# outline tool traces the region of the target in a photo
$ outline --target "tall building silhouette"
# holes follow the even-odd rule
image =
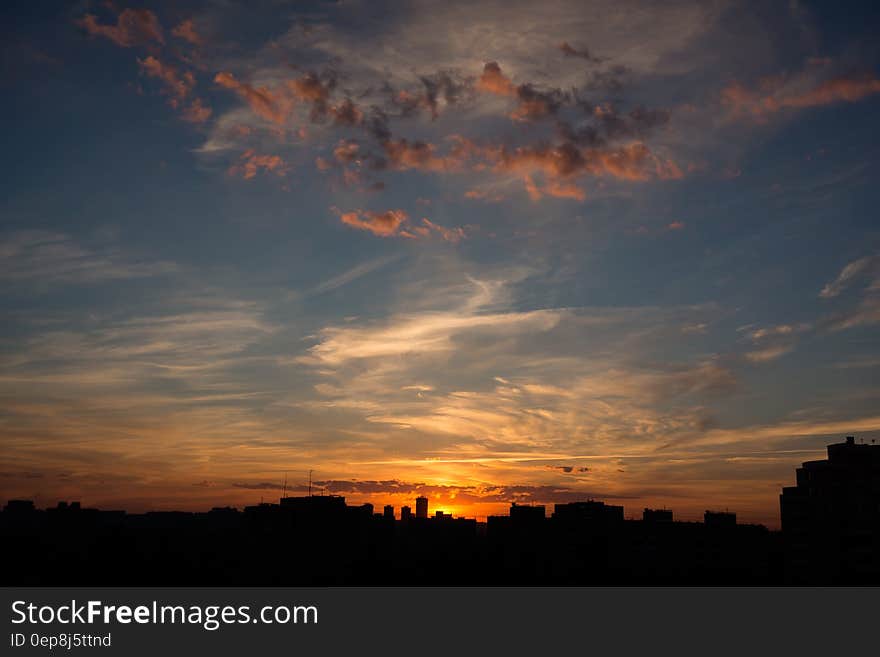
[[[790,582],[863,583],[880,581],[880,445],[857,443],[850,435],[845,442],[828,445],[828,459],[805,462],[796,472],[796,486],[784,488],[780,497],[781,517],[786,555],[786,574]]]
[[[419,496],[416,500],[416,518],[427,519],[428,517],[428,498],[424,496]]]

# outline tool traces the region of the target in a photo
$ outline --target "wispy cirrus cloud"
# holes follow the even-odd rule
[[[400,260],[401,256],[397,255],[384,256],[364,262],[349,269],[318,284],[310,290],[310,294],[315,295],[323,294],[337,289]]]
[[[880,323],[880,270],[878,257],[873,255],[858,259],[846,265],[840,272],[836,278],[825,285],[819,293],[820,298],[830,300],[839,296],[845,291],[856,284],[861,279],[867,279],[867,284],[864,288],[861,299],[854,308],[836,310],[824,319],[824,324],[830,331],[837,331]]]
[[[752,89],[738,82],[731,83],[721,91],[721,100],[734,117],[763,121],[772,115],[787,110],[791,111],[842,103],[855,103],[880,92],[880,81],[873,74],[851,75],[835,73],[832,60],[810,60],[804,69],[796,74],[787,76],[782,75],[765,77]]]
[[[869,291],[855,308],[834,313],[827,319],[827,325],[830,330],[837,331],[872,325],[880,323],[880,292],[880,287],[869,290]]]
[[[726,367],[714,360],[654,368],[640,367],[602,355],[566,356],[554,353],[554,345],[610,332],[635,314],[557,308],[516,311],[498,309],[503,287],[488,281],[474,281],[469,291],[447,310],[401,313],[375,325],[328,327],[319,331],[317,344],[296,361],[321,371],[326,381],[316,388],[326,399],[314,402],[314,407],[360,409],[371,424],[398,427],[428,435],[440,435],[459,444],[489,445],[502,443],[533,447],[540,445],[595,446],[610,440],[639,437],[653,443],[698,432],[710,422],[710,414],[694,400],[737,389],[736,378]],[[497,376],[498,369],[517,372],[509,376]],[[661,410],[658,405],[672,404],[674,410]]]
[[[810,323],[802,323],[797,325],[787,324],[781,324],[773,326],[757,327],[751,326],[741,327],[740,331],[745,333],[745,339],[751,343],[751,350],[745,353],[745,358],[752,363],[764,363],[775,360],[793,351],[796,347],[799,336],[814,329]]]
[[[862,275],[866,273],[875,265],[876,259],[874,256],[866,256],[849,263],[843,268],[835,279],[827,283],[819,293],[820,297],[826,299],[832,298],[838,296],[858,279]]]
[[[12,281],[30,281],[48,284],[85,284],[120,279],[137,278],[169,274],[179,270],[175,263],[164,261],[141,262],[124,254],[116,247],[87,248],[68,235],[48,231],[30,230],[8,233],[0,238],[0,278]]]
[[[47,472],[69,471],[80,477],[85,472],[99,471],[105,480],[134,466],[133,482],[149,489],[148,479],[163,470],[169,477],[179,467],[194,468],[200,451],[212,445],[233,445],[263,436],[273,422],[260,420],[258,409],[267,392],[243,374],[261,359],[249,350],[272,337],[278,327],[266,321],[259,306],[228,298],[215,300],[204,290],[192,296],[166,294],[163,309],[143,307],[142,299],[125,312],[97,316],[73,312],[41,318],[16,318],[30,327],[14,351],[1,354],[0,396],[4,409],[0,422],[9,451],[7,457],[19,462],[41,463]],[[92,489],[81,480],[70,482],[82,490]]]

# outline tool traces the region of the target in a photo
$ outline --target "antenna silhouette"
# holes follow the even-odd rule
[[[309,477],[308,496],[311,497],[312,495],[312,472],[313,472],[310,468],[309,473]]]
[[[285,472],[282,487],[282,499],[286,497],[287,481],[287,472]]]

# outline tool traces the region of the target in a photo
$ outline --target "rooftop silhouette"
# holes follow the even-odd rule
[[[205,513],[100,511],[72,502],[39,511],[30,500],[10,500],[0,514],[0,538],[7,549],[8,585],[243,585],[620,584],[880,584],[880,446],[856,443],[852,437],[828,447],[828,460],[806,462],[796,473],[797,486],[784,488],[780,497],[783,530],[775,533],[760,525],[739,524],[735,512],[706,510],[703,522],[675,522],[672,510],[644,508],[641,520],[626,520],[623,508],[592,499],[555,505],[550,513],[545,506],[512,503],[507,516],[491,516],[483,523],[437,511],[430,517],[428,497],[415,499],[416,514],[406,505],[397,520],[391,505],[376,513],[372,504],[350,505],[339,495],[282,496],[277,503],[262,503],[242,509],[221,506]]]

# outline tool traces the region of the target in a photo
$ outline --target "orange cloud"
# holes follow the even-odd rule
[[[575,185],[563,183],[556,181],[552,181],[544,188],[544,192],[551,196],[559,198],[566,198],[581,201],[586,200],[586,195],[583,190]]]
[[[335,125],[359,125],[363,120],[363,112],[349,99],[345,99],[342,103],[329,108],[329,113],[333,116]]]
[[[569,142],[556,146],[519,147],[511,151],[502,151],[496,167],[508,171],[540,171],[550,177],[568,177],[589,171],[596,173],[609,172],[616,176],[631,179],[645,179],[642,165],[646,157],[647,149],[634,146],[622,148],[616,151],[603,151],[597,150],[583,151]]]
[[[805,90],[792,90],[784,88],[784,80],[777,78],[769,78],[762,81],[759,91],[751,91],[736,81],[721,91],[721,102],[732,109],[734,115],[750,115],[759,120],[763,119],[766,115],[788,108],[800,109],[844,102],[856,102],[866,97],[880,92],[880,80],[874,77],[838,77],[825,81]]]
[[[842,78],[837,78],[824,82],[817,87],[803,94],[784,99],[784,105],[794,107],[807,107],[834,103],[839,101],[856,102],[870,95],[880,92],[880,80],[873,78],[854,79]]]
[[[203,45],[203,38],[196,32],[192,19],[187,19],[178,24],[172,31],[173,35],[186,41],[194,45]]]
[[[379,237],[402,237],[410,239],[417,239],[428,238],[433,235],[439,237],[445,241],[455,244],[466,238],[465,228],[460,227],[450,228],[431,222],[428,218],[423,218],[420,225],[413,226],[409,222],[408,214],[401,209],[376,212],[360,209],[349,212],[342,212],[336,208],[332,208],[343,223],[359,230],[368,231]]]
[[[608,151],[598,150],[592,150],[588,168],[599,175],[606,173],[621,179],[637,181],[648,179],[646,167],[650,153],[647,147],[638,143]]]
[[[566,142],[556,146],[521,147],[510,151],[502,149],[495,154],[487,151],[494,160],[494,169],[524,174],[523,180],[530,198],[538,201],[544,194],[561,198],[584,200],[586,196],[583,190],[563,180],[585,175],[600,176],[610,176],[621,180],[644,181],[652,178],[665,179],[679,179],[684,175],[675,162],[658,156],[640,142],[612,149],[580,149],[573,144]],[[537,172],[543,174],[548,182],[543,188],[537,186],[530,175]]]
[[[408,214],[402,210],[388,210],[384,212],[377,212],[361,210],[357,210],[345,213],[338,212],[340,219],[343,223],[359,230],[367,231],[381,237],[390,237],[400,234],[401,225],[408,220]]]
[[[314,102],[326,101],[330,95],[330,89],[320,81],[315,74],[309,73],[304,77],[288,82],[289,87],[297,97],[303,100]]]
[[[523,178],[523,182],[527,193],[530,199],[534,201],[541,200],[545,195],[558,198],[566,198],[581,201],[586,200],[586,193],[580,188],[575,185],[555,180],[549,180],[543,187],[539,187],[530,175],[526,174]]]
[[[388,140],[384,145],[385,154],[389,161],[391,168],[402,170],[413,169],[436,172],[442,172],[457,171],[461,169],[463,162],[454,152],[450,157],[440,157],[435,154],[435,145],[419,141],[410,142],[404,138],[398,141]]]
[[[510,115],[511,119],[519,121],[531,121],[555,114],[566,98],[565,94],[558,89],[545,92],[539,91],[528,84],[523,84],[516,88],[516,94],[519,100],[519,104]]]
[[[215,83],[233,91],[248,104],[255,113],[264,118],[279,125],[286,123],[292,109],[297,102],[311,104],[310,120],[319,121],[330,115],[336,125],[359,125],[363,120],[363,112],[348,98],[335,105],[329,105],[333,87],[332,82],[324,82],[315,73],[309,73],[301,78],[285,81],[283,85],[271,90],[265,87],[256,87],[238,80],[229,72],[220,72],[215,77]]]
[[[543,194],[530,175],[526,174],[523,178],[523,182],[527,193],[530,199],[534,201],[540,200],[543,196]]]
[[[332,94],[333,82],[323,82],[315,73],[310,72],[303,77],[287,82],[286,86],[292,97],[299,101],[311,104],[310,119],[317,122],[330,114],[334,119],[334,123],[345,125],[356,125],[362,120],[363,115],[350,99],[346,99],[343,103],[337,106],[328,107],[328,101]]]
[[[190,104],[181,111],[181,117],[186,121],[193,123],[203,123],[209,119],[212,114],[212,109],[204,105],[203,104],[200,98],[194,98]]]
[[[149,56],[142,60],[137,60],[143,74],[161,81],[165,88],[165,92],[171,96],[169,103],[172,107],[181,111],[181,115],[184,120],[195,123],[202,123],[208,120],[212,113],[211,108],[205,106],[199,98],[195,98],[188,105],[184,105],[194,88],[195,84],[195,76],[189,71],[179,72],[175,67],[164,64],[154,56]]]
[[[284,123],[290,110],[290,102],[280,94],[275,94],[265,87],[258,88],[243,82],[238,81],[230,72],[219,72],[214,79],[215,83],[234,92],[251,107],[256,114],[269,121],[280,125]]]
[[[508,77],[503,74],[499,65],[495,62],[489,62],[484,65],[484,70],[477,82],[477,88],[482,91],[503,96],[512,96],[516,95],[516,88]]]
[[[152,41],[164,44],[164,39],[161,26],[156,15],[152,11],[145,9],[126,9],[118,14],[116,25],[110,25],[98,24],[96,15],[88,14],[74,22],[91,36],[101,36],[109,39],[119,46],[124,47],[129,47],[146,44]]]
[[[582,171],[586,168],[586,161],[580,149],[568,142],[558,146],[519,147],[513,150],[501,149],[496,164],[496,168],[506,171],[521,171],[527,173],[538,170],[550,176],[565,177],[573,175]]]
[[[193,98],[193,101],[180,111],[180,117],[185,121],[192,123],[203,123],[211,118],[212,113],[211,108],[202,104],[202,98]]]
[[[582,200],[586,198],[585,191],[565,180],[587,175],[600,177],[607,176],[623,180],[642,181],[653,179],[680,179],[685,175],[676,163],[653,152],[644,143],[636,142],[614,148],[582,148],[569,140],[555,145],[542,144],[511,149],[499,144],[479,144],[459,135],[454,135],[448,139],[453,145],[446,154],[438,154],[436,146],[430,143],[389,140],[383,144],[388,167],[397,170],[411,169],[439,173],[454,173],[493,170],[497,172],[517,174],[524,182],[531,198],[537,200],[545,195]],[[535,174],[541,174],[546,182],[539,187],[530,177]],[[481,198],[476,190],[464,194],[468,198]]]
[[[548,92],[537,91],[531,84],[524,84],[517,86],[502,72],[497,62],[490,62],[484,65],[484,71],[477,81],[476,88],[481,91],[501,96],[517,97],[519,101],[518,105],[510,115],[512,119],[519,121],[526,121],[541,118],[553,113],[557,110],[561,102],[563,95],[559,90],[552,90]]]
[[[280,156],[274,155],[265,155],[257,154],[254,150],[250,149],[243,153],[240,158],[240,162],[228,169],[228,174],[235,176],[239,175],[246,180],[254,178],[261,169],[265,172],[272,172],[279,176],[283,176],[287,174],[289,170],[289,166]]]
[[[172,104],[184,100],[192,90],[195,84],[195,78],[191,72],[179,73],[176,68],[164,64],[152,55],[137,61],[142,72],[149,77],[155,78],[163,82],[167,90],[172,96]]]
[[[510,118],[519,121],[532,120],[546,116],[551,113],[550,104],[544,99],[536,98],[522,101],[510,114]]]
[[[346,140],[340,140],[333,152],[335,158],[338,162],[347,164],[356,161],[360,156],[360,149],[359,145],[356,141]]]
[[[655,154],[646,146],[639,142],[609,150],[600,150],[594,149],[588,152],[587,158],[589,171],[597,175],[609,175],[621,179],[638,181],[656,177],[662,179],[679,179],[683,177],[682,171],[673,161],[661,158]]]
[[[685,223],[681,221],[674,221],[667,225],[667,230],[681,230],[685,228]]]

